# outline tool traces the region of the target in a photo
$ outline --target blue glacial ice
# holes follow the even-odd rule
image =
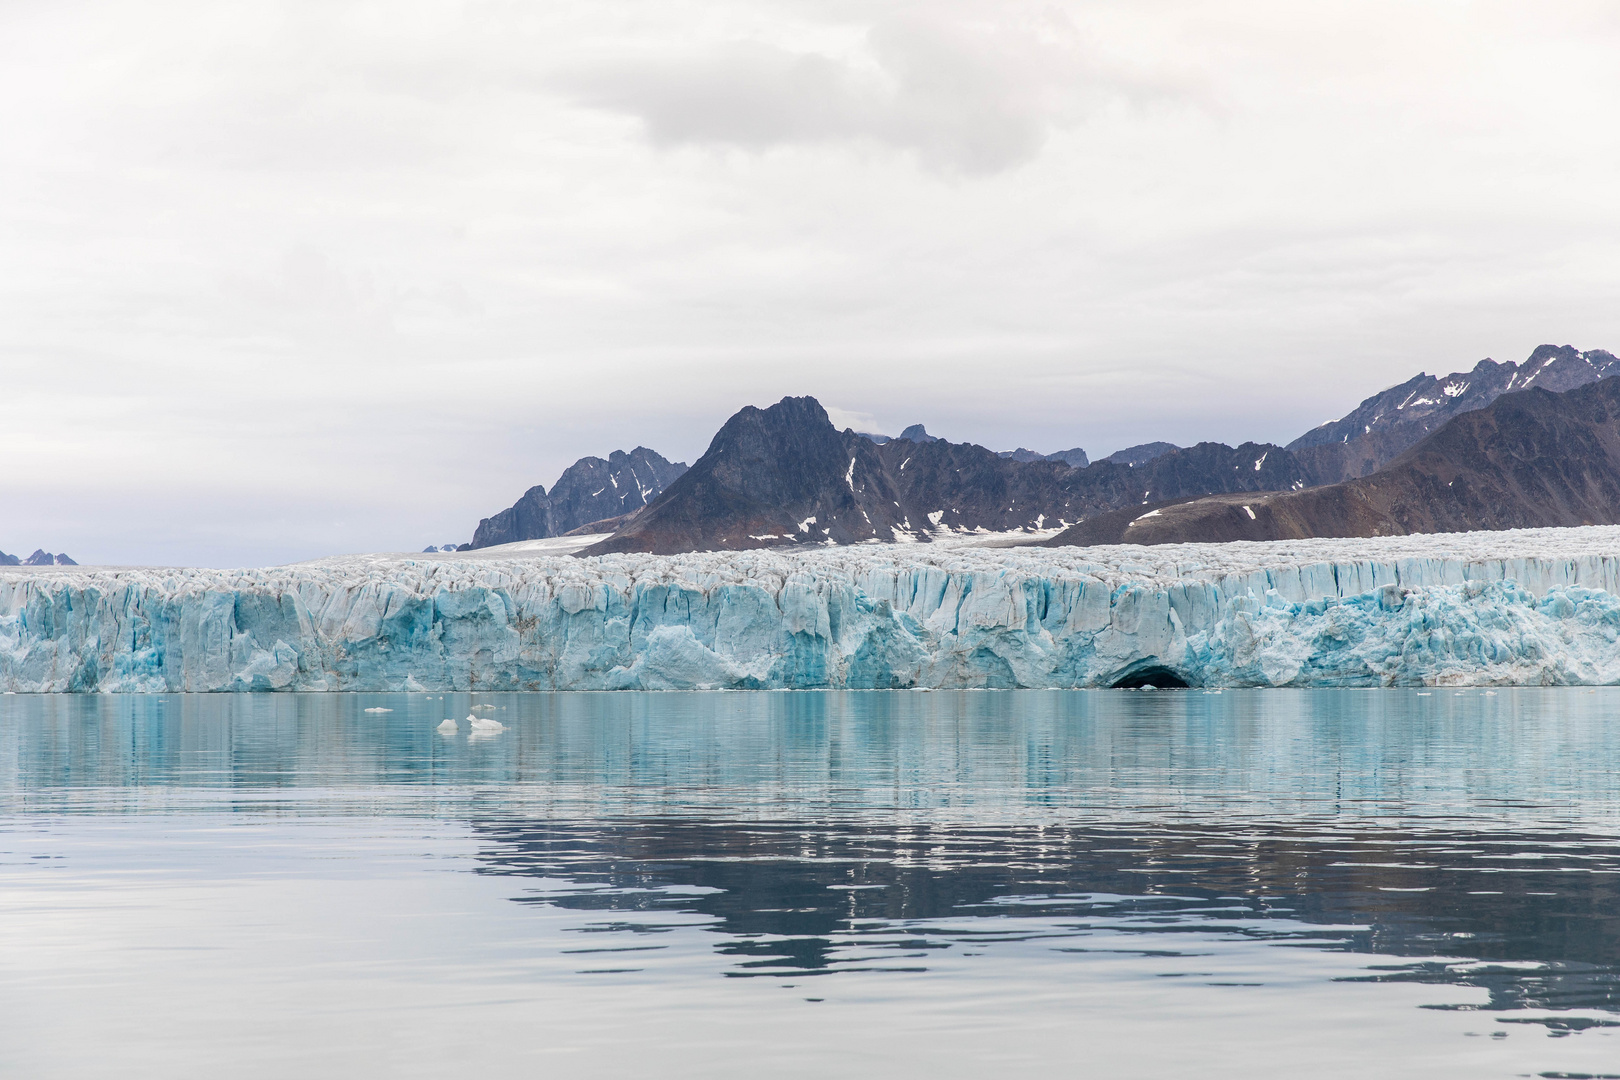
[[[19,692],[128,691],[1079,687],[1107,686],[1146,666],[1165,666],[1194,687],[1620,683],[1620,527],[1284,543],[1057,549],[954,545],[870,545],[809,551],[574,557],[504,552],[344,557],[291,566],[251,570],[24,568],[0,569],[0,689]]]

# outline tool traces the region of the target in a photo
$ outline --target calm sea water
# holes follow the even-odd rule
[[[761,1077],[1620,1076],[1620,691],[1498,691],[789,693],[480,695],[508,729],[491,735],[439,734],[433,725],[469,713],[468,695],[0,697],[0,1075],[36,1077],[333,1077],[481,1075]]]

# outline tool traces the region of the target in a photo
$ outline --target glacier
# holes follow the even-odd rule
[[[116,692],[1108,687],[1150,667],[1167,669],[1192,687],[1450,686],[1612,684],[1620,674],[1620,526],[1343,540],[1047,549],[971,542],[578,558],[556,546],[434,555],[347,556],[263,569],[8,567],[0,569],[0,689],[9,692]]]

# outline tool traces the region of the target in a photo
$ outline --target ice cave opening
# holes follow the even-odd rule
[[[1140,689],[1150,687],[1154,689],[1186,689],[1191,685],[1171,668],[1163,665],[1152,664],[1133,668],[1110,684],[1111,689]]]

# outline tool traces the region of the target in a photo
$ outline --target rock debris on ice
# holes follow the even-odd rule
[[[1147,666],[1165,667],[1193,686],[1330,686],[1614,683],[1620,674],[1620,526],[1347,540],[1067,549],[972,546],[967,542],[652,556],[349,556],[293,566],[250,570],[62,568],[0,570],[0,689],[8,691],[454,690],[667,688],[1104,687]]]

